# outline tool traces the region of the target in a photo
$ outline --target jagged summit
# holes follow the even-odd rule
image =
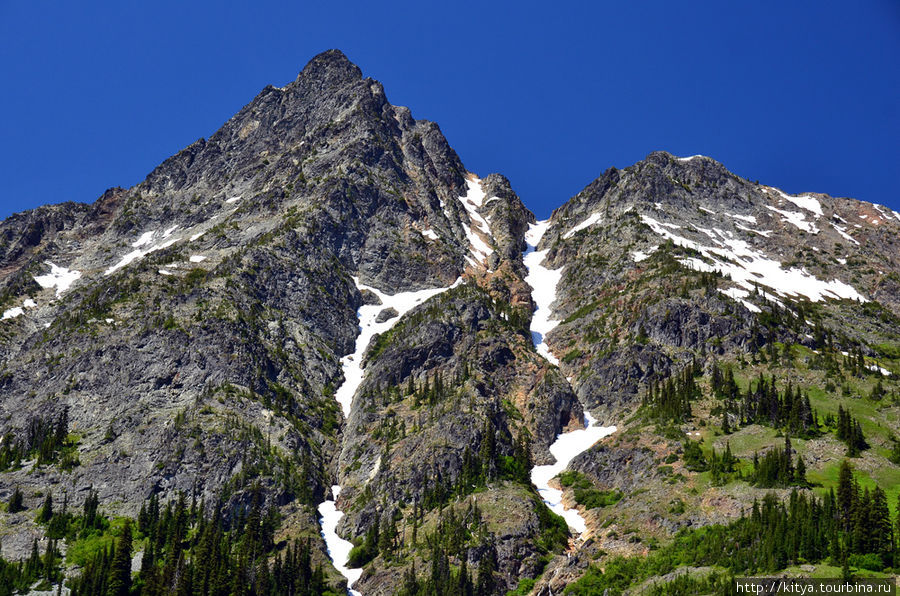
[[[325,87],[332,86],[338,83],[362,79],[362,71],[356,64],[352,63],[340,49],[331,49],[318,54],[310,60],[297,77],[297,85],[302,81],[307,83],[315,81]]]

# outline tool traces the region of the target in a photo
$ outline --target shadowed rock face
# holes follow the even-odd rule
[[[609,170],[554,212],[538,250],[549,250],[545,266],[563,270],[551,311],[560,324],[545,338],[561,364],[554,367],[535,352],[528,326],[534,304],[522,258],[525,231],[535,220],[503,175],[478,178],[469,173],[434,123],[414,119],[407,108],[390,105],[381,84],[365,77],[340,51],[319,54],[284,88],[267,87],[208,139],[201,139],[162,163],[133,189],[110,189],[92,205],[64,203],[14,215],[0,224],[0,312],[12,313],[0,322],[0,431],[19,441],[34,420],[53,421],[66,411],[78,465],[24,463],[0,473],[0,500],[21,486],[29,512],[0,515],[3,556],[24,559],[41,528],[32,521],[42,493],[67,491],[69,507],[79,507],[93,486],[106,513],[134,516],[147,496],[174,499],[179,491],[222,503],[225,516],[235,515],[250,503],[249,488],[258,483],[269,507],[281,507],[288,533],[315,537],[314,560],[329,566],[313,510],[333,483],[342,485],[340,535],[358,542],[375,524],[399,523],[403,558],[376,555],[355,587],[367,594],[393,594],[410,564],[427,570],[431,556],[423,535],[413,544],[411,527],[434,533],[445,510],[479,506],[485,531],[474,532],[450,563],[476,569],[486,556],[495,561],[496,593],[504,593],[566,548],[520,465],[552,463],[548,447],[563,429],[580,423],[585,407],[621,431],[571,463],[597,488],[623,491],[625,508],[632,493],[666,494],[672,490],[658,464],[678,444],[635,429],[633,415],[648,384],[676,375],[692,360],[708,371],[713,360],[741,359],[777,342],[818,350],[825,330],[837,350],[859,349],[872,359],[896,346],[900,300],[900,216],[877,206],[815,193],[794,198],[739,178],[708,157],[680,159],[659,151],[626,170]],[[385,305],[374,321],[394,324],[363,351],[364,375],[346,421],[333,395],[344,381],[340,359],[356,350],[359,307],[381,302],[369,285],[386,295],[449,286],[461,282],[405,313]],[[555,558],[548,569],[567,581],[579,577],[599,541],[575,545],[570,566]],[[639,507],[629,520],[671,533],[686,523],[664,512]],[[692,525],[717,521],[699,506],[687,516]],[[592,534],[606,521],[594,509],[585,516]],[[479,204],[460,201],[473,188],[484,193]],[[869,302],[840,301],[854,293]],[[336,590],[342,580],[328,569]]]

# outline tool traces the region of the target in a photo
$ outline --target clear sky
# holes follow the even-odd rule
[[[0,217],[42,204],[68,200],[92,202],[108,187],[136,185],[163,159],[199,138],[208,136],[267,85],[289,83],[312,56],[328,48],[340,48],[369,76],[381,80],[392,103],[410,106],[415,117],[437,121],[469,170],[483,176],[494,171],[505,174],[530,209],[543,218],[610,166],[625,167],[661,148],[677,155],[705,154],[716,158],[737,174],[794,192],[816,191],[886,204],[900,212],[900,4],[897,0],[706,2],[639,1],[601,2],[314,2],[92,1],[0,0]]]

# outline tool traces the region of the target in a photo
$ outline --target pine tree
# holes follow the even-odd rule
[[[37,538],[34,538],[30,555],[25,564],[24,571],[26,577],[35,578],[38,576],[41,566],[41,560],[39,552]]]
[[[856,487],[851,468],[847,461],[843,460],[839,470],[839,474],[837,496],[837,505],[843,529],[846,531],[850,530],[851,515],[856,499]]]
[[[490,419],[486,417],[483,429],[482,439],[479,451],[479,460],[481,461],[483,468],[482,474],[484,479],[491,480],[495,478],[497,469],[496,460],[496,438],[495,429]]]
[[[886,493],[877,485],[872,494],[871,509],[869,517],[870,526],[869,530],[871,538],[870,543],[871,552],[879,553],[885,563],[891,565],[894,546],[894,537]]]
[[[396,522],[391,514],[387,514],[383,517],[378,542],[378,550],[384,558],[389,560],[392,558],[395,547],[395,542],[397,538],[397,531]]]
[[[48,492],[43,503],[42,507],[37,516],[36,521],[39,523],[49,523],[49,522],[53,516],[53,506],[52,493]]]
[[[109,572],[107,589],[106,594],[109,596],[128,596],[131,585],[131,568],[132,538],[131,521],[126,521],[122,529],[122,533],[117,542],[114,556],[112,560]]]
[[[25,508],[23,504],[23,496],[22,492],[18,486],[16,486],[10,498],[8,503],[8,507],[7,511],[10,513],[16,513],[24,510]]]
[[[494,573],[496,566],[495,553],[493,547],[485,550],[479,563],[475,593],[478,596],[489,596],[493,594],[496,586],[496,581],[494,577]]]
[[[795,482],[804,486],[808,485],[806,477],[806,467],[802,457],[798,455],[795,472]]]
[[[83,505],[83,527],[86,529],[94,528],[99,521],[97,514],[99,503],[98,493],[91,487]],[[140,511],[144,514],[145,510],[143,503]]]

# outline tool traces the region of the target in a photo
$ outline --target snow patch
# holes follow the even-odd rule
[[[37,306],[36,302],[32,299],[30,298],[26,298],[23,303],[23,307],[28,308],[36,308]]]
[[[238,201],[243,197],[240,196],[237,196],[229,198],[224,202],[227,204],[232,204]]]
[[[165,276],[169,276],[173,275],[173,273],[165,269],[160,269],[159,268],[158,273]]]
[[[81,277],[81,272],[58,266],[49,261],[45,261],[45,264],[49,265],[51,269],[49,274],[34,276],[34,280],[43,288],[56,288],[56,296],[60,297],[62,293],[69,289],[73,283]]]
[[[348,593],[352,596],[360,596],[359,592],[351,589],[352,585],[362,576],[362,569],[352,569],[347,567],[350,552],[353,547],[352,543],[341,538],[336,531],[337,526],[344,513],[337,509],[336,500],[342,488],[335,484],[332,488],[333,499],[322,502],[318,507],[320,516],[321,533],[326,543],[328,553],[333,562],[336,569],[347,579]]]
[[[474,229],[463,223],[463,228],[470,243],[470,251],[478,262],[484,264],[488,258],[494,251],[482,237],[492,238],[488,222],[476,211],[483,204],[485,196],[480,179],[473,175],[466,181],[467,187],[467,194],[459,199],[468,214]]]
[[[427,229],[419,232],[425,237],[432,240],[438,240],[439,238],[437,234],[431,229]]]
[[[797,196],[789,195],[776,188],[772,188],[781,198],[792,203],[797,206],[813,213],[818,217],[822,217],[823,213],[821,206],[818,200],[810,195],[801,195]]]
[[[740,224],[735,224],[737,228],[768,238],[774,231],[768,230],[758,230],[744,226]]]
[[[730,216],[729,217],[747,222],[747,223],[756,224],[758,219],[754,216],[750,216],[735,214],[726,214]]]
[[[132,247],[136,248],[150,243],[155,232],[156,231],[147,231],[142,234],[136,241],[131,244]]]
[[[200,263],[207,259],[207,257],[206,256],[198,255],[192,255],[188,260],[192,263]]]
[[[732,287],[727,289],[720,289],[719,291],[724,294],[743,304],[749,311],[756,313],[762,312],[760,308],[745,299],[750,295],[749,291],[739,288]]]
[[[386,294],[375,288],[360,283],[355,276],[353,280],[359,290],[369,290],[379,297],[381,304],[373,305],[364,304],[359,308],[360,333],[356,341],[354,353],[344,356],[341,360],[344,381],[335,393],[336,400],[341,404],[344,415],[349,416],[352,399],[363,379],[364,372],[362,366],[363,355],[374,335],[384,333],[395,325],[410,310],[434,296],[458,285],[462,282],[462,277],[450,286],[409,292],[402,292],[392,295]],[[393,307],[399,315],[377,324],[376,319],[381,310]]]
[[[767,205],[766,208],[781,215],[784,222],[789,223],[802,230],[812,234],[817,234],[820,232],[813,222],[807,221],[805,216],[803,213],[783,210]]]
[[[635,262],[641,262],[645,260],[659,248],[658,245],[649,248],[646,252],[636,250],[630,253],[632,258]]]
[[[692,155],[694,156],[684,157],[677,157],[676,160],[680,162],[685,162],[693,160],[694,159],[703,158],[706,156],[700,155]]]
[[[549,219],[530,224],[525,236],[527,247],[523,260],[528,273],[523,280],[532,287],[532,297],[536,305],[536,309],[533,315],[530,329],[537,352],[543,356],[554,365],[559,365],[559,361],[552,353],[546,342],[546,335],[560,323],[552,318],[551,305],[556,299],[556,290],[562,274],[563,268],[552,270],[543,266],[543,262],[549,249],[535,251],[537,246],[550,224]]]
[[[4,311],[2,317],[0,320],[3,320],[15,318],[24,314],[24,309],[21,307],[14,307]]]
[[[616,431],[616,426],[603,427],[595,425],[597,421],[585,410],[585,428],[560,434],[549,448],[550,452],[556,459],[555,464],[533,467],[531,473],[531,480],[537,489],[542,499],[553,512],[563,517],[570,528],[579,535],[584,533],[586,529],[586,522],[576,509],[566,509],[562,503],[563,491],[550,487],[549,482],[566,468],[575,457],[588,449],[601,439]]]
[[[849,241],[859,246],[861,244],[857,240],[850,235],[843,226],[839,226],[833,223],[832,222],[832,227],[844,238]]]
[[[193,235],[189,238],[189,242],[193,242],[195,241],[204,235],[205,231],[200,232]]]
[[[703,233],[710,238],[712,242],[720,246],[724,246],[723,242],[718,238],[722,234],[721,230],[715,229],[716,230],[711,230],[700,227],[694,224],[691,224],[695,229]]]
[[[136,261],[153,252],[169,247],[182,238],[175,238],[170,238],[164,242],[146,249],[138,249],[123,256],[118,263],[108,268],[104,273],[107,277],[120,269]]]
[[[881,206],[877,204],[873,204],[873,206],[881,215],[884,221],[889,221],[890,217],[884,210]],[[873,222],[876,223],[880,223],[878,222]]]
[[[677,245],[696,250],[713,263],[692,257],[680,259],[682,263],[699,271],[716,272],[728,276],[739,286],[751,292],[759,284],[766,285],[782,296],[805,296],[814,302],[830,298],[859,300],[863,302],[868,301],[851,286],[837,279],[827,282],[818,279],[804,270],[796,268],[784,269],[781,263],[752,248],[748,243],[724,232],[725,247],[713,247],[705,246],[677,235],[667,229],[665,225],[648,216],[642,216],[642,221],[650,227],[655,233],[673,241]]]
[[[563,239],[568,239],[578,232],[602,221],[602,215],[599,213],[594,213],[573,228],[563,236]]]
[[[868,369],[873,371],[878,372],[885,376],[891,376],[892,372],[876,364],[867,365]]]

